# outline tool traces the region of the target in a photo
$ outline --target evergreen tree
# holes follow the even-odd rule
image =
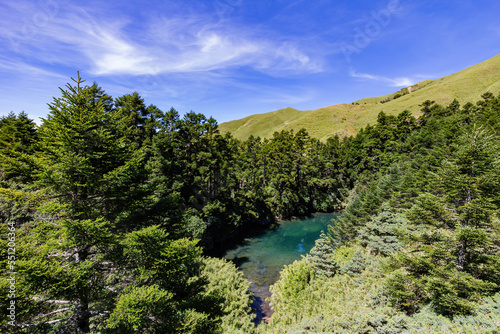
[[[153,105],[146,107],[144,100],[136,91],[134,93],[121,96],[114,100],[114,104],[116,108],[116,127],[119,134],[123,139],[125,145],[137,148],[146,144],[150,146],[155,135],[160,128],[163,121],[163,112]]]
[[[333,259],[334,253],[334,247],[329,241],[325,233],[322,230],[320,237],[315,241],[315,245],[308,254],[307,259],[311,266],[314,271],[320,276],[327,277],[327,278],[332,277],[338,272],[339,268],[338,263]]]
[[[133,205],[137,198],[145,195],[140,186],[140,180],[145,176],[141,167],[145,164],[145,156],[141,150],[130,150],[124,141],[125,135],[117,133],[115,125],[119,115],[113,107],[112,99],[95,83],[91,86],[83,86],[84,80],[80,76],[74,81],[76,85],[67,84],[66,89],[61,89],[62,96],[56,99],[49,105],[50,111],[39,130],[41,152],[38,156],[38,171],[37,180],[38,184],[58,194],[62,201],[70,205],[70,215],[76,218],[88,219],[104,216],[112,221],[125,207]]]
[[[382,205],[380,213],[372,218],[361,230],[358,237],[360,244],[367,248],[376,255],[388,255],[393,253],[402,248],[402,244],[398,241],[398,235],[402,234],[406,224],[407,223],[404,218],[391,212],[389,205],[386,203]]]
[[[50,188],[61,196],[62,200],[70,204],[71,215],[75,217],[87,218],[94,217],[100,213],[104,207],[96,204],[109,199],[104,196],[111,180],[106,179],[108,175],[123,163],[119,145],[113,135],[108,122],[110,118],[106,109],[112,100],[94,85],[90,87],[82,85],[84,81],[79,76],[75,81],[76,87],[67,83],[66,90],[61,89],[62,97],[54,98],[54,102],[49,105],[50,113],[43,123],[39,130],[41,152],[39,156],[40,172],[37,176],[40,185]],[[104,101],[95,97],[104,94]]]
[[[38,140],[38,135],[36,125],[28,116],[24,111],[17,115],[10,113],[6,116],[0,117],[0,173],[4,175],[8,178],[17,178],[24,182],[32,180],[32,175],[34,171],[33,155],[36,149],[36,145]]]
[[[109,294],[106,281],[112,273],[114,250],[117,246],[115,238],[111,232],[115,227],[115,221],[126,193],[120,191],[130,178],[142,158],[126,151],[114,133],[113,124],[114,111],[112,101],[95,83],[91,86],[83,86],[83,81],[79,75],[74,86],[70,84],[61,90],[62,96],[49,104],[50,112],[40,128],[40,152],[37,157],[39,172],[36,176],[38,185],[58,200],[55,212],[35,223],[37,233],[31,233],[27,236],[23,259],[19,264],[32,298],[37,298],[39,311],[52,310],[47,314],[51,316],[67,313],[68,317],[59,317],[53,321],[75,332],[90,332],[90,318],[103,315],[100,309],[105,304]],[[54,310],[52,304],[46,300],[58,300],[69,306],[62,311]],[[45,315],[38,314],[38,324],[48,321]],[[110,309],[108,304],[103,310]]]
[[[498,224],[495,214],[498,210],[500,185],[500,176],[498,166],[498,146],[491,135],[480,129],[475,129],[460,138],[452,155],[443,161],[441,169],[437,173],[438,187],[437,196],[431,194],[422,195],[408,214],[411,221],[422,224],[423,230],[417,231],[408,238],[410,252],[400,252],[395,258],[395,266],[401,266],[405,271],[399,271],[388,280],[388,287],[397,305],[408,305],[413,313],[418,304],[431,302],[435,311],[448,315],[454,315],[470,312],[481,294],[498,291],[500,279],[500,260]]]
[[[24,236],[18,235],[18,243],[20,251],[17,255],[17,270],[21,276],[18,303],[25,308],[18,318],[19,327],[43,328],[50,324],[56,324],[63,332],[80,333],[89,333],[91,326],[91,319],[105,317],[113,305],[114,293],[109,287],[108,279],[113,275],[113,250],[116,246],[116,239],[112,232],[112,224],[104,219],[66,219],[57,221],[39,222],[30,226],[30,233]]]

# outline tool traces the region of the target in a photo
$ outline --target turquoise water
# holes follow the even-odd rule
[[[320,236],[321,230],[327,232],[327,225],[331,224],[331,220],[336,218],[338,214],[330,213],[317,213],[310,217],[281,222],[276,228],[256,237],[247,239],[241,244],[235,248],[229,250],[225,253],[224,258],[232,261],[242,270],[246,277],[252,284],[251,290],[254,294],[256,298],[254,305],[261,317],[270,315],[271,311],[264,299],[270,296],[269,290],[269,286],[273,284],[278,280],[280,271],[284,266],[292,263],[296,260],[300,260],[302,255],[306,255],[314,245],[316,239]]]

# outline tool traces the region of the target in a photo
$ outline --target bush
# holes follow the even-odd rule
[[[367,248],[372,253],[376,255],[388,255],[393,253],[400,249],[402,245],[399,241],[397,235],[401,234],[401,230],[406,229],[407,221],[403,216],[399,215],[393,214],[387,204],[383,204],[382,207],[382,211],[363,227],[360,232],[358,238],[360,244]]]
[[[220,299],[220,308],[223,313],[221,321],[221,326],[223,333],[240,334],[248,334],[253,333],[255,329],[253,322],[255,315],[251,308],[252,296],[249,291],[250,283],[244,277],[242,272],[237,269],[233,263],[221,259],[213,258],[203,258],[203,267],[201,277],[206,279],[209,283],[204,286],[204,294],[208,296],[213,296]]]

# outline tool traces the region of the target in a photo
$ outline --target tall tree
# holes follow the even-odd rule
[[[130,154],[121,143],[121,138],[117,137],[113,128],[116,113],[111,98],[94,83],[91,87],[83,85],[84,80],[78,75],[73,84],[67,84],[65,89],[61,89],[62,96],[54,99],[49,105],[50,112],[40,128],[40,152],[37,158],[39,172],[36,176],[38,185],[59,201],[59,210],[47,221],[39,221],[37,227],[42,238],[25,249],[24,260],[20,262],[20,269],[39,302],[40,310],[48,309],[47,300],[59,300],[69,306],[64,309],[69,316],[57,319],[76,332],[90,332],[90,317],[101,315],[99,308],[100,302],[108,295],[105,282],[112,266],[111,255],[116,246],[112,231],[124,194],[121,189],[135,172],[137,164],[141,161],[140,154]],[[42,323],[45,316],[38,315]],[[44,239],[43,245],[38,244]]]
[[[323,276],[328,278],[332,277],[337,273],[339,269],[339,264],[333,259],[334,253],[334,246],[328,239],[325,233],[322,231],[320,236],[315,242],[315,246],[311,250],[306,258],[309,263],[318,276]]]
[[[444,160],[439,171],[434,174],[436,194],[421,194],[407,214],[411,222],[420,228],[409,237],[408,251],[396,254],[395,263],[405,269],[388,280],[388,287],[397,305],[406,305],[407,311],[415,312],[421,304],[431,302],[436,311],[450,316],[470,312],[481,294],[500,290],[500,237],[496,215],[500,202],[500,182],[498,145],[493,136],[480,129],[474,129],[459,138],[451,156]]]
[[[29,118],[25,112],[22,112],[17,115],[10,113],[6,116],[0,117],[0,173],[5,174],[9,178],[20,178],[22,182],[31,180],[34,169],[32,155],[35,151],[38,138],[36,125],[33,120]]]
[[[140,147],[144,144],[151,145],[154,136],[160,128],[163,118],[163,112],[153,105],[146,107],[144,100],[137,92],[124,95],[115,99],[114,102],[116,109],[116,127],[126,144],[133,147]]]
[[[455,152],[451,158],[444,161],[441,172],[441,185],[445,192],[446,209],[452,214],[451,219],[455,222],[456,240],[456,265],[458,270],[478,273],[482,271],[478,266],[492,256],[490,247],[495,244],[493,222],[495,214],[500,204],[500,162],[499,147],[493,136],[480,129],[475,129],[470,133],[466,133],[457,143]],[[499,253],[495,255],[496,260],[500,260]]]

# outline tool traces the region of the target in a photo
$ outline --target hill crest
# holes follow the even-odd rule
[[[222,133],[230,132],[237,138],[245,140],[251,135],[270,138],[275,131],[288,130],[297,131],[304,127],[311,136],[323,140],[336,134],[343,136],[353,135],[362,128],[375,123],[378,115],[382,110],[389,115],[396,115],[405,110],[411,111],[413,115],[420,116],[420,104],[427,100],[435,101],[440,104],[446,105],[456,99],[461,103],[477,101],[484,92],[490,91],[496,94],[500,91],[500,54],[487,60],[447,76],[432,80],[426,80],[387,95],[376,97],[368,97],[355,101],[350,104],[336,104],[313,110],[301,111],[290,107],[266,113],[252,115],[241,119],[222,123],[219,127]]]

